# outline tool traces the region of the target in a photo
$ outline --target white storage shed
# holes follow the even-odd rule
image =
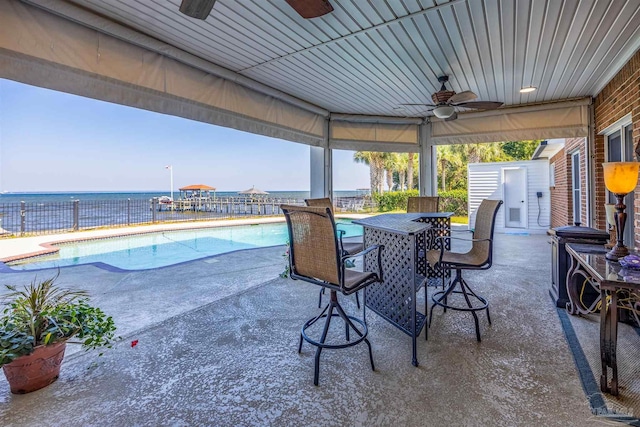
[[[468,193],[469,227],[473,229],[475,222],[475,214],[482,200],[486,198],[503,200],[503,204],[498,212],[496,220],[496,232],[509,233],[545,233],[550,224],[549,160],[543,158],[536,160],[488,163],[476,163],[468,165]]]

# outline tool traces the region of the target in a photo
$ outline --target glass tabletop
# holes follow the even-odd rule
[[[608,260],[606,257],[607,250],[602,245],[580,244],[568,244],[567,247],[569,253],[573,256],[578,258],[581,263],[597,281],[602,284],[623,285],[626,287],[640,288],[640,270],[633,269],[624,267],[615,261]]]

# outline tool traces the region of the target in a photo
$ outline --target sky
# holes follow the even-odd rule
[[[309,176],[309,146],[185,119],[49,90],[0,79],[0,191],[21,192],[76,191],[164,191],[170,189],[170,172],[164,166],[172,165],[174,189],[191,184],[205,184],[216,187],[218,191],[240,191],[254,186],[267,191],[308,191],[310,187]],[[353,151],[334,150],[334,190],[350,190],[369,187],[369,166],[353,162]]]

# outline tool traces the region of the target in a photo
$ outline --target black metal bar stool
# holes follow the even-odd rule
[[[282,205],[281,208],[287,220],[290,244],[289,256],[290,266],[290,277],[295,280],[302,280],[330,289],[330,301],[319,315],[307,321],[302,327],[298,350],[302,351],[303,340],[316,347],[314,375],[314,384],[318,386],[320,356],[323,349],[338,349],[354,346],[364,341],[368,346],[371,368],[375,370],[370,342],[367,340],[368,330],[366,323],[366,307],[363,311],[363,319],[347,315],[338,301],[337,292],[347,295],[353,294],[371,284],[382,280],[381,253],[383,246],[377,245],[370,247],[354,256],[361,256],[373,251],[378,251],[378,272],[365,271],[361,272],[345,268],[345,261],[355,255],[343,255],[336,232],[335,224],[330,208],[292,206]],[[327,343],[327,337],[333,317],[340,317],[345,323],[345,341],[337,343]],[[326,319],[320,338],[316,339],[309,336],[307,330],[322,319]],[[351,329],[358,336],[353,342],[350,338]]]
[[[481,342],[481,337],[477,312],[486,310],[488,321],[491,325],[488,302],[485,298],[475,293],[462,276],[462,270],[484,270],[490,268],[492,264],[493,244],[493,238],[496,215],[503,201],[484,199],[479,207],[476,216],[475,228],[473,232],[472,247],[468,253],[458,253],[444,250],[445,246],[443,243],[440,250],[432,250],[427,253],[427,260],[432,265],[436,265],[444,269],[455,270],[455,276],[446,289],[436,292],[432,296],[432,305],[429,316],[429,328],[432,323],[433,309],[437,306],[443,307],[445,312],[449,309],[470,312],[474,318],[477,340]],[[450,304],[448,298],[453,294],[461,294],[466,302],[466,306]],[[450,236],[441,236],[437,239],[454,239]]]

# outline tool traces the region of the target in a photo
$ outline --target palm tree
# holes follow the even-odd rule
[[[529,160],[542,140],[528,140],[524,141],[510,141],[502,143],[501,147],[503,152],[514,160]]]
[[[403,191],[408,187],[405,187],[407,172],[409,168],[409,157],[407,153],[398,153],[396,163],[396,171],[398,174],[399,191]]]
[[[409,152],[411,153],[407,153],[407,189],[409,190],[413,189],[414,183],[413,185],[414,157],[414,153]]]
[[[442,192],[446,191],[446,166],[448,162],[446,156],[445,158],[444,156],[439,158],[439,165],[441,172],[441,180]]]
[[[437,147],[438,165],[442,186],[448,181],[448,189],[467,189],[467,163],[506,161],[511,159],[502,149],[502,143],[477,143],[475,144],[460,144],[441,146]]]
[[[370,168],[371,191],[380,193],[384,191],[385,175],[386,173],[386,183],[389,190],[393,190],[393,173],[398,173],[398,190],[402,191],[414,188],[414,171],[416,158],[415,153],[392,153],[370,152],[356,152],[353,159],[357,162],[367,164]]]
[[[389,192],[393,190],[393,172],[399,172],[398,167],[399,169],[399,155],[396,153],[382,153],[383,157],[387,184]]]
[[[384,162],[384,153],[376,152],[367,152],[359,151],[354,154],[354,161],[368,165],[370,169],[370,186],[372,193],[383,193]]]
[[[447,145],[437,147],[437,164],[439,176],[441,177],[441,185],[442,191],[446,191],[447,187],[447,176],[449,184],[448,189],[454,189],[459,188],[460,183],[465,183],[460,179],[466,177],[466,159],[464,159],[463,152],[458,149],[453,148],[457,146]]]
[[[468,163],[490,162],[505,161],[509,159],[502,149],[502,143],[479,143],[475,144],[467,144],[468,148]]]

